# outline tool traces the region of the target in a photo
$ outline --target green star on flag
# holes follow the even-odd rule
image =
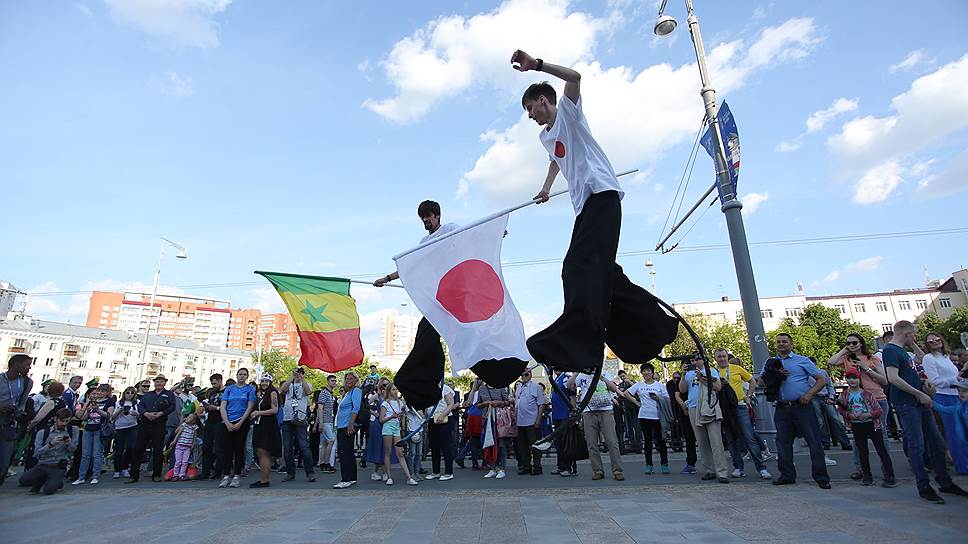
[[[324,315],[329,304],[323,304],[317,307],[312,305],[311,303],[307,301],[306,306],[301,312],[308,315],[312,323],[322,323],[331,321]]]

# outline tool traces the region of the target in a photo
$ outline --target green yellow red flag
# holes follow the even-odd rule
[[[360,336],[359,317],[354,299],[349,294],[350,280],[342,278],[322,277],[272,272],[256,271],[273,285],[284,302],[298,330],[301,354],[299,364],[329,372],[344,370],[363,362],[363,352]]]

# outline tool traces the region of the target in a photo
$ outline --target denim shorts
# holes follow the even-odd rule
[[[325,442],[335,442],[336,436],[334,428],[332,423],[323,423],[320,434],[321,439]]]

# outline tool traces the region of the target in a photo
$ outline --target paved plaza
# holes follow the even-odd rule
[[[837,450],[829,454],[840,463],[831,469],[833,489],[825,492],[808,480],[780,488],[750,476],[724,484],[700,482],[697,476],[641,474],[641,456],[627,456],[627,481],[591,481],[588,463],[579,466],[580,477],[567,479],[552,475],[518,476],[511,469],[505,481],[483,480],[480,472],[458,469],[452,482],[422,482],[416,489],[399,484],[389,488],[368,479],[370,470],[360,470],[360,484],[342,492],[330,488],[336,477],[328,474],[309,484],[301,475],[293,482],[282,484],[280,475],[274,473],[271,488],[259,490],[247,489],[251,474],[241,489],[216,489],[216,482],[144,483],[129,487],[109,478],[97,486],[78,486],[52,497],[32,496],[8,483],[0,491],[0,528],[5,543],[90,542],[92,538],[118,538],[128,534],[139,544],[156,542],[261,543],[265,542],[367,544],[390,543],[578,543],[610,544],[660,542],[820,542],[825,543],[964,542],[968,531],[968,499],[947,496],[947,505],[932,505],[918,499],[903,455],[893,452],[901,484],[898,488],[864,487],[846,477],[851,468],[850,453]],[[797,456],[798,473],[809,474],[808,458]],[[675,454],[671,465],[681,468],[681,454]],[[965,487],[968,478],[956,480]]]

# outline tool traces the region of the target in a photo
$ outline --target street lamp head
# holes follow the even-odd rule
[[[652,259],[648,259],[645,264],[646,267],[651,269],[654,266],[652,261],[650,260]]]
[[[677,25],[676,19],[668,15],[661,15],[657,20],[654,27],[654,33],[660,37],[665,37],[671,34],[676,29]]]
[[[174,256],[178,259],[184,260],[188,258],[186,251],[182,250],[181,250]]]

